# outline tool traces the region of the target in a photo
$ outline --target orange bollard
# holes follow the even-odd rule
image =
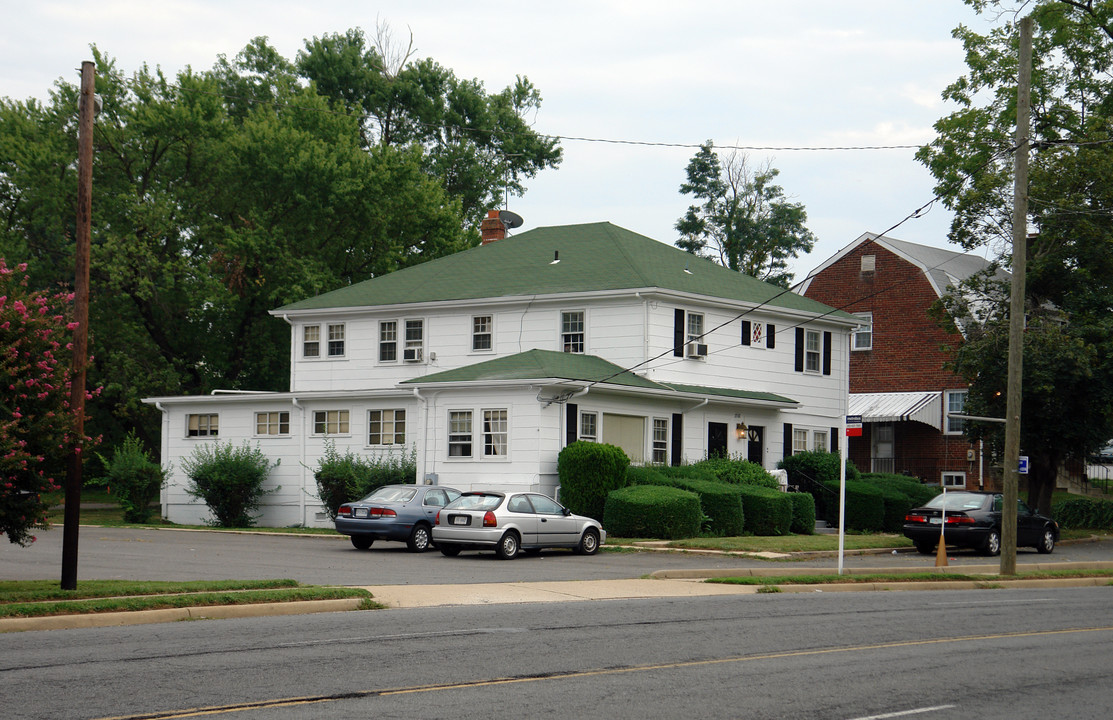
[[[938,567],[944,567],[948,566],[947,552],[943,535],[941,532],[940,540],[938,545],[937,556],[935,566]]]

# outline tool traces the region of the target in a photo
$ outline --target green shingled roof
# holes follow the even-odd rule
[[[608,223],[599,223],[539,228],[284,306],[274,312],[466,300],[505,297],[654,288],[710,296],[732,301],[764,303],[774,307],[823,314],[831,310],[827,306],[692,255],[684,251]]]
[[[596,382],[605,380],[608,384],[666,391],[670,388],[627,371],[619,366],[595,356],[572,354],[563,352],[535,349],[521,353],[403,381],[402,384],[451,383],[482,381],[521,380],[542,380],[557,379]]]
[[[733,389],[671,383],[658,383],[625,370],[619,366],[594,356],[535,349],[529,351],[405,381],[400,384],[448,383],[519,380],[531,381],[560,380],[587,382],[698,395],[796,405],[797,401],[776,394]]]

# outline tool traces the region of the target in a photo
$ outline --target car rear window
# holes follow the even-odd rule
[[[498,507],[504,499],[502,495],[490,494],[465,494],[450,503],[447,507],[448,509],[471,510],[492,510]]]
[[[413,499],[417,491],[417,487],[383,487],[376,490],[362,500],[362,502],[399,503],[406,503]]]
[[[926,503],[925,507],[954,511],[976,509],[982,508],[986,501],[987,495],[978,495],[967,493],[952,492],[936,496]]]

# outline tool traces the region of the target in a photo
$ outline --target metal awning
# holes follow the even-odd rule
[[[925,392],[869,393],[850,394],[848,415],[861,415],[864,423],[872,423],[914,421],[923,423],[942,431],[942,391]]]

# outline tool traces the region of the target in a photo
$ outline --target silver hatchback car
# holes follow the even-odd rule
[[[592,555],[605,543],[606,533],[596,520],[575,514],[545,495],[527,492],[466,492],[438,512],[432,534],[433,543],[445,556],[455,556],[465,549],[494,550],[500,559],[512,559],[522,552],[537,552],[544,548],[570,548],[579,554]]]

